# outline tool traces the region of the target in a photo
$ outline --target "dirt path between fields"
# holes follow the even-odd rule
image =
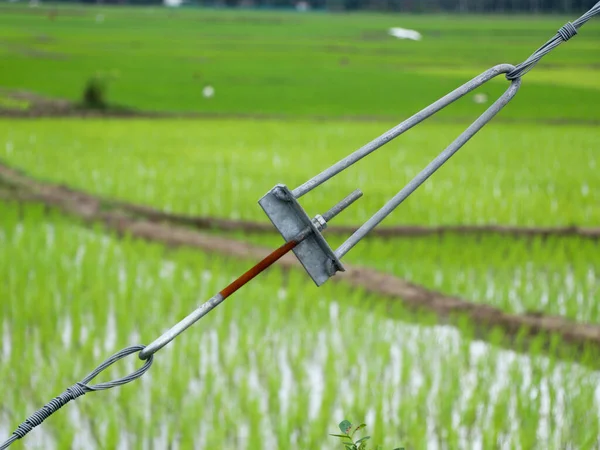
[[[321,122],[327,121],[342,122],[399,122],[399,117],[370,115],[324,116],[318,115],[300,116],[274,113],[270,114],[250,113],[208,112],[149,111],[117,106],[100,109],[86,108],[74,102],[64,99],[51,98],[32,92],[24,90],[11,90],[0,87],[0,96],[15,102],[22,107],[3,107],[0,101],[0,118],[13,119],[65,118],[92,119],[96,118],[111,119],[225,119],[248,120],[274,120],[297,121],[311,120]],[[517,124],[532,123],[552,126],[567,125],[595,126],[600,125],[600,120],[590,119],[551,118],[547,119],[496,117],[493,123]],[[441,123],[460,124],[470,123],[475,118],[447,117],[442,119],[437,116],[433,116],[428,121]]]
[[[187,226],[202,230],[206,230],[230,232],[242,232],[256,234],[275,234],[275,230],[266,217],[264,222],[239,220],[168,213],[152,207],[102,197],[97,195],[87,194],[64,185],[52,185],[53,192],[65,194],[63,195],[92,197],[102,204],[113,209],[118,209],[127,214],[152,221]],[[575,226],[557,227],[528,227],[497,225],[419,226],[381,226],[376,228],[369,233],[369,237],[391,238],[396,237],[415,237],[448,234],[473,235],[496,234],[518,237],[532,237],[571,236],[592,239],[600,239],[600,227],[579,227]],[[39,188],[40,183],[34,180],[23,172],[12,168],[0,161],[0,182],[3,178],[6,184],[11,180],[16,185],[30,189]],[[348,225],[331,225],[327,228],[326,235],[336,235],[349,236],[359,227]],[[43,186],[51,186],[46,182]]]
[[[525,314],[511,314],[489,305],[474,303],[458,297],[445,295],[399,278],[393,275],[368,268],[346,265],[347,272],[338,274],[329,281],[339,282],[374,293],[391,300],[401,300],[407,308],[432,312],[444,323],[451,323],[458,317],[467,317],[478,329],[482,339],[486,338],[488,332],[494,328],[500,328],[508,338],[513,338],[523,331],[525,336],[558,335],[563,342],[579,348],[587,347],[600,348],[600,325],[574,322],[559,316],[551,316],[539,313]],[[118,234],[162,243],[170,247],[186,246],[255,262],[268,254],[272,250],[247,243],[204,233],[185,227],[134,216],[124,208],[109,204],[89,194],[38,181],[0,164],[0,198],[21,202],[39,202],[80,218],[87,224],[101,223]],[[276,264],[283,268],[302,268],[293,254],[288,254]]]

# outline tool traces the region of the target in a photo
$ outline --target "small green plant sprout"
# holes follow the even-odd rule
[[[339,428],[343,434],[330,434],[331,436],[338,437],[343,441],[342,443],[346,450],[367,450],[367,442],[370,438],[370,436],[365,436],[355,441],[354,440],[354,434],[359,430],[366,427],[366,423],[362,423],[353,429],[351,422],[347,420],[343,420],[339,425]],[[399,447],[393,450],[405,450]],[[381,450],[381,446],[377,446],[377,450]]]

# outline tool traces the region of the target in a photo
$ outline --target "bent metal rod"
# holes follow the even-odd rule
[[[322,216],[311,219],[299,203],[298,199],[390,141],[441,110],[450,104],[499,75],[510,73],[516,67],[509,64],[501,64],[491,68],[458,88],[322,172],[292,191],[282,184],[278,184],[259,200],[259,204],[287,243],[281,246],[146,347],[138,355],[143,361],[163,347],[239,289],[290,251],[294,253],[318,287],[337,272],[345,270],[340,259],[385,218],[494,117],[516,94],[521,84],[521,78],[513,79],[506,91],[476,120],[457,138],[378,211],[347,239],[337,250],[333,251],[321,233],[331,219],[363,195],[358,189]]]
[[[150,344],[140,351],[139,358],[146,359],[163,347],[234,293],[281,258],[307,239],[316,230],[321,231],[326,228],[329,221],[349,206],[363,195],[359,189],[355,191],[322,215],[317,215],[310,223],[314,226],[308,225],[293,238],[274,251],[227,286]]]

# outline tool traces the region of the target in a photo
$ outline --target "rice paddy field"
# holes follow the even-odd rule
[[[120,73],[108,92],[112,103],[140,110],[201,113],[203,118],[0,118],[0,162],[37,179],[178,214],[269,222],[256,201],[277,183],[297,186],[494,64],[521,62],[572,17],[419,16],[238,11],[50,5],[35,8],[0,3],[0,86],[77,102],[86,79],[98,70]],[[539,336],[507,348],[501,329],[481,341],[475,323],[465,320],[449,325],[431,314],[339,282],[317,288],[304,271],[272,267],[155,355],[153,367],[140,380],[113,390],[90,393],[65,406],[10,449],[334,449],[343,447],[330,435],[343,419],[367,423],[366,434],[386,449],[600,449],[600,397],[597,353],[562,358],[556,336],[549,344]],[[110,355],[129,345],[147,344],[257,262],[124,236],[36,203],[24,203],[3,194],[0,205],[0,443],[34,411],[89,373]],[[560,47],[526,76],[516,99],[395,211],[382,225],[488,225],[597,227],[600,221],[599,128],[600,21],[590,21],[573,40]],[[566,317],[575,322],[600,325],[600,242],[583,236],[536,236],[527,238],[495,234],[449,234],[365,239],[343,261],[387,273],[432,290],[515,314],[536,313]],[[361,225],[469,125],[508,84],[501,76],[483,89],[490,99],[481,105],[469,95],[300,199],[310,215],[320,214],[358,187],[365,196],[334,220],[336,225]],[[274,248],[282,243],[279,235],[215,232],[220,236]],[[133,355],[102,374],[94,383],[125,375],[143,364]],[[414,27],[425,35],[421,42],[396,41],[385,34],[390,26]],[[214,85],[215,97],[203,98],[202,88]],[[346,237],[327,236],[335,249]],[[11,192],[0,176],[0,193]]]
[[[303,272],[291,272],[286,279],[275,269],[213,312],[195,328],[158,353],[153,367],[139,382],[116,390],[88,394],[57,413],[22,443],[29,448],[79,448],[95,446],[106,448],[334,448],[326,433],[335,431],[336,417],[363,417],[373,437],[388,447],[403,444],[410,448],[491,448],[501,441],[506,448],[563,448],[567,442],[579,448],[590,448],[597,440],[598,375],[577,365],[533,353],[526,356],[469,339],[472,332],[468,323],[459,330],[435,324],[429,316],[412,316],[396,304],[394,312],[405,320],[390,320],[379,299],[338,286],[310,287]],[[3,316],[3,381],[4,424],[15,421],[92,369],[94,362],[128,345],[151,341],[160,332],[247,267],[242,263],[183,250],[167,251],[160,246],[103,235],[34,206],[20,210],[12,204],[3,204],[2,263]],[[120,372],[136,368],[136,359],[127,359],[119,368]]]
[[[86,80],[99,71],[119,75],[110,87],[109,98],[116,104],[160,111],[198,111],[212,113],[283,114],[287,116],[386,116],[395,119],[410,115],[478,74],[497,64],[518,64],[549,39],[564,23],[577,17],[557,16],[401,16],[394,14],[301,14],[281,12],[230,11],[186,9],[86,7],[70,4],[31,8],[3,3],[0,7],[0,85],[74,100],[79,99]],[[544,59],[544,68],[529,73],[509,115],[516,119],[600,119],[598,82],[600,25],[592,20],[583,27],[579,35]],[[451,120],[472,118],[485,107],[467,99],[439,116]],[[391,26],[418,30],[424,36],[422,42],[396,40],[387,34]],[[508,85],[500,76],[481,89],[491,97],[500,94]],[[214,87],[214,98],[203,98],[205,85]]]
[[[293,189],[395,125],[391,123],[363,124],[339,122],[316,123],[311,122],[208,120],[120,121],[90,120],[69,122],[67,133],[65,122],[51,119],[36,121],[0,121],[0,132],[4,139],[0,154],[3,160],[41,179],[68,184],[92,193],[159,207],[169,212],[248,220],[269,221],[256,201],[279,182]],[[597,127],[500,124],[481,131],[390,217],[386,224],[409,224],[444,225],[500,223],[512,225],[591,226],[600,222],[600,193],[597,175],[600,165]],[[424,123],[399,137],[299,200],[313,214],[322,213],[358,187],[365,196],[335,220],[337,224],[359,224],[365,221],[420,171],[464,130],[465,125]]]

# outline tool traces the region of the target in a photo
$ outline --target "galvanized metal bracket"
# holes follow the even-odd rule
[[[338,271],[345,271],[344,267],[321,233],[328,223],[320,216],[311,219],[288,188],[282,184],[278,184],[262,197],[258,202],[273,224],[286,241],[293,239],[308,226],[313,232],[292,250],[318,287],[323,284]]]

